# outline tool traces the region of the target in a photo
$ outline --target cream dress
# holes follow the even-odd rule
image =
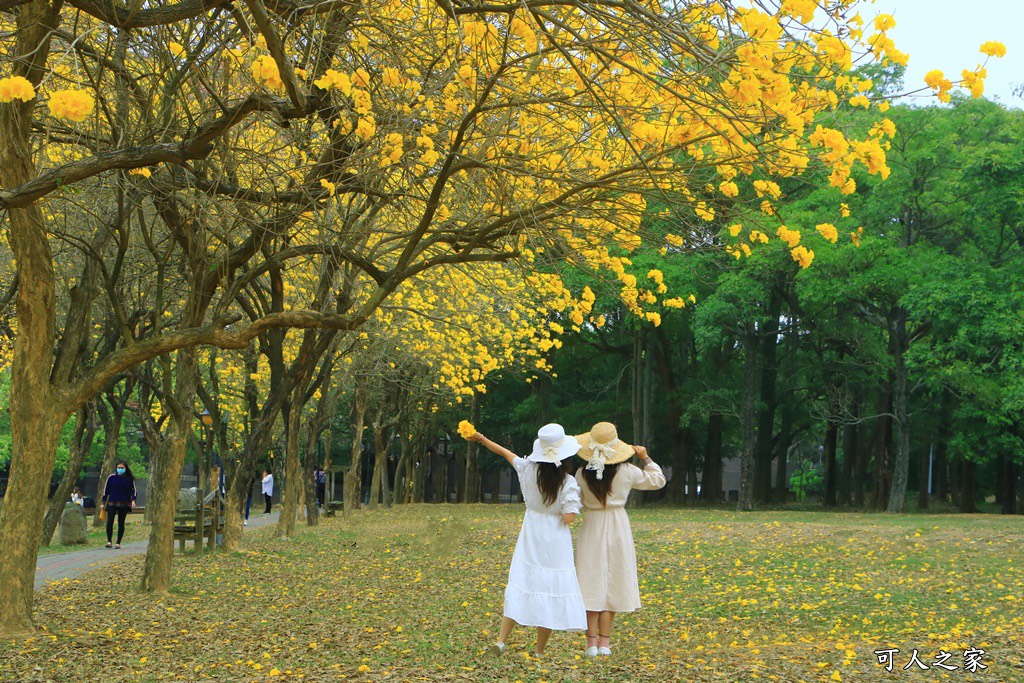
[[[581,490],[583,504],[586,512],[578,534],[576,563],[583,600],[587,611],[633,612],[641,607],[637,573],[635,548],[628,516],[624,508],[631,490],[656,490],[665,486],[666,480],[661,468],[652,461],[643,469],[628,463],[619,464],[604,507],[590,489],[584,478],[582,467],[575,476]]]
[[[511,618],[521,625],[573,631],[586,630],[586,615],[575,569],[570,527],[562,521],[562,514],[580,512],[580,491],[577,482],[568,475],[553,505],[545,505],[536,481],[536,464],[518,456],[512,463],[519,477],[526,508],[524,518],[512,559],[504,599],[504,616]]]

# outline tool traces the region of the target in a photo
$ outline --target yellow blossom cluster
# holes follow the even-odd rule
[[[950,93],[955,85],[959,85],[971,94],[972,98],[980,98],[984,92],[984,80],[987,76],[987,70],[983,65],[979,65],[972,70],[965,69],[961,70],[961,80],[956,84],[949,80],[941,70],[935,69],[928,71],[925,75],[924,80],[927,86],[935,91],[936,97],[943,102],[949,102],[951,98]],[[981,45],[980,52],[988,57],[1003,58],[1006,53],[1006,48],[1003,43],[996,41],[987,41]]]
[[[469,439],[477,433],[473,424],[466,420],[461,420],[458,425],[457,430],[460,436],[465,439]]]
[[[783,225],[777,229],[776,233],[782,241],[784,241],[791,248],[795,247],[799,244],[801,237],[801,233],[797,230],[789,229],[787,226]]]
[[[792,257],[801,267],[805,269],[811,265],[814,257],[814,252],[801,245],[792,249],[791,253]]]
[[[95,105],[95,101],[92,95],[84,90],[57,90],[49,93],[48,106],[50,113],[55,117],[68,119],[75,122],[83,122],[93,110]]]
[[[20,100],[24,102],[28,102],[35,97],[35,91],[30,81],[20,76],[7,77],[0,78],[0,102],[8,103],[14,100]]]
[[[261,55],[252,61],[251,72],[254,80],[271,91],[280,93],[284,92],[285,87],[280,75],[278,65],[270,55]]]
[[[834,225],[826,223],[816,225],[816,230],[828,241],[832,243],[836,242],[838,238],[838,231]]]

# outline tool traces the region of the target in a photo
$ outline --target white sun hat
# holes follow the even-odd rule
[[[573,456],[580,450],[580,445],[576,437],[566,435],[564,428],[560,425],[552,423],[541,427],[538,431],[538,437],[534,443],[532,452],[526,459],[531,462],[559,464],[564,460]]]

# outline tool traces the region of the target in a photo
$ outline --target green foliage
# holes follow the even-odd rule
[[[797,500],[801,502],[805,501],[809,497],[820,496],[824,489],[824,479],[821,465],[816,464],[812,464],[806,461],[801,461],[799,468],[790,476],[790,484],[796,495]]]
[[[135,435],[139,432],[127,415],[118,440],[117,457],[127,461],[136,477],[145,478],[147,471],[145,459],[139,445],[140,439],[137,435],[130,439],[129,434]],[[10,397],[10,372],[0,372],[0,470],[6,469],[10,463],[12,448],[12,436],[9,412],[7,408]],[[77,418],[73,415],[63,426],[57,447],[54,469],[54,477],[61,477],[67,468],[73,445],[74,432]],[[99,427],[96,431],[92,444],[83,464],[83,471],[92,468],[98,468],[102,462],[105,433],[103,428]]]
[[[626,438],[632,437],[632,345],[639,337],[650,353],[667,350],[672,382],[660,374],[661,360],[653,359],[655,450],[664,460],[676,452],[665,421],[679,419],[691,461],[702,463],[710,415],[724,416],[723,456],[734,456],[740,447],[739,401],[743,380],[743,330],[752,322],[765,350],[772,351],[772,391],[759,397],[758,410],[769,414],[773,458],[793,439],[820,444],[827,422],[856,424],[868,479],[879,475],[877,431],[891,441],[894,428],[883,425],[892,408],[884,403],[899,362],[906,366],[913,458],[925,457],[937,439],[944,439],[948,458],[978,463],[977,482],[995,481],[989,471],[998,457],[1020,460],[1024,454],[1019,416],[1024,408],[1024,179],[1024,113],[984,101],[960,100],[945,108],[895,107],[885,114],[898,128],[887,154],[891,174],[887,180],[855,170],[857,191],[849,196],[811,181],[824,171],[812,165],[803,178],[778,179],[784,194],[774,217],[735,213],[729,202],[701,190],[714,178],[692,178],[693,192],[716,206],[716,222],[693,222],[665,196],[649,197],[641,249],[630,256],[629,270],[643,284],[649,269],[661,270],[670,296],[695,295],[697,303],[682,309],[662,308],[659,329],[625,311],[617,297],[618,283],[596,283],[588,271],[563,272],[563,279],[578,291],[588,283],[598,295],[593,311],[607,320],[603,328],[585,324],[552,357],[557,377],[535,379],[528,386],[511,376],[496,383],[484,401],[484,416],[524,445],[545,413],[570,428],[600,419],[615,420]],[[724,227],[738,221],[772,237],[738,260],[723,252],[734,241]],[[774,231],[781,222],[801,233],[800,243],[816,253],[812,267],[801,270]],[[853,108],[842,110],[842,119],[820,122],[859,135],[883,119],[881,113]],[[822,470],[807,467],[792,478],[802,497],[820,492]],[[868,74],[879,93],[891,91],[903,76],[898,70]],[[821,222],[836,225],[840,239],[833,245],[814,229]],[[667,233],[686,236],[684,246],[665,246]],[[851,461],[840,439],[838,463]],[[949,397],[950,415],[939,414],[944,397]],[[900,338],[898,321],[905,320],[906,339]],[[917,467],[911,467],[911,487],[917,485]],[[850,217],[841,216],[840,204],[849,204]]]

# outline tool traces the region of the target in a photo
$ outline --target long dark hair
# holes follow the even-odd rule
[[[567,464],[568,459],[559,464],[547,463],[548,462],[537,463],[536,481],[543,498],[544,505],[552,505],[558,498],[559,493],[566,477],[570,472]]]
[[[608,464],[604,467],[602,480],[597,479],[597,472],[594,470],[583,469],[583,477],[589,489],[600,502],[603,508],[606,506],[607,497],[618,468],[618,464]]]
[[[115,469],[114,474],[117,475],[116,468],[122,465],[125,467],[125,472],[124,476],[128,478],[130,482],[134,483],[134,476],[127,462],[123,460],[119,460],[115,465]]]

